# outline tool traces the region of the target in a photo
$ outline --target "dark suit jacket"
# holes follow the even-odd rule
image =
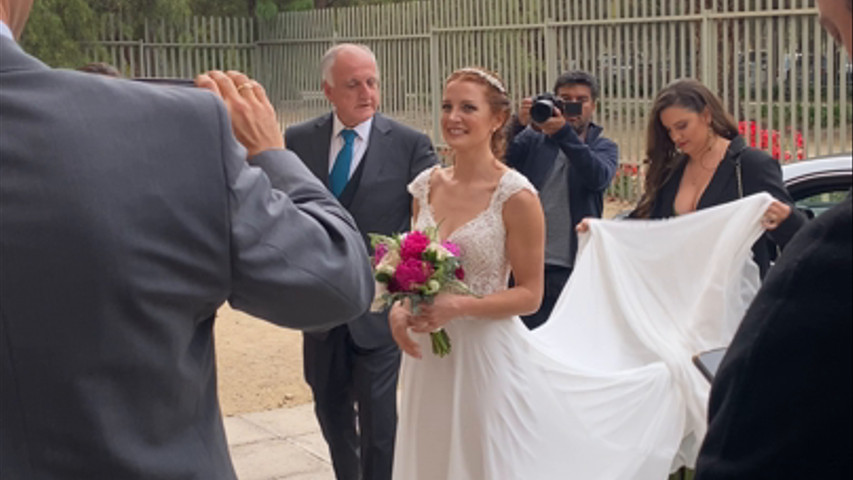
[[[13,41],[0,37],[0,329],[0,476],[4,479],[196,479],[203,480],[234,479],[217,398],[213,329],[215,311],[227,299],[234,307],[282,325],[299,328],[327,328],[360,314],[370,303],[373,287],[364,246],[351,218],[290,151],[266,151],[246,163],[245,151],[234,139],[224,105],[208,92],[192,88],[156,86],[77,72],[53,70],[21,51]]]
[[[570,258],[574,261],[578,243],[575,228],[582,219],[588,217],[600,218],[603,212],[603,196],[610,184],[618,166],[619,156],[618,146],[612,141],[602,135],[603,128],[595,124],[590,124],[585,143],[580,139],[571,126],[567,124],[552,137],[528,127],[524,129],[514,136],[508,147],[506,158],[507,164],[526,176],[537,189],[542,188],[561,149],[569,160],[568,181],[569,206],[572,225]]]
[[[419,173],[437,162],[432,144],[427,136],[380,114],[375,114],[367,148],[360,164],[341,196],[341,202],[353,216],[369,249],[368,233],[390,234],[409,230],[411,217],[411,198],[406,187]],[[318,179],[328,186],[329,164],[329,152],[333,126],[333,114],[327,114],[287,128],[285,137],[288,148],[296,152]],[[353,339],[362,348],[371,348],[393,344],[386,313],[366,313],[348,324]]]
[[[849,198],[809,223],[789,243],[784,254],[770,272],[748,311],[725,356],[712,385],[709,408],[709,429],[697,463],[697,480],[762,479],[845,479],[853,476],[853,379],[853,254],[853,205]]]
[[[775,257],[776,246],[783,248],[806,220],[805,216],[793,206],[793,201],[782,181],[781,168],[778,162],[764,151],[748,147],[742,137],[736,136],[731,142],[724,158],[718,167],[705,191],[698,202],[697,209],[703,209],[738,199],[739,195],[736,172],[736,163],[740,161],[743,192],[744,197],[759,192],[767,192],[777,199],[792,206],[792,214],[773,231],[764,234],[753,246],[754,257],[763,278],[769,268],[771,259]],[[652,208],[651,218],[666,218],[675,216],[674,204],[687,161],[683,161],[660,190]]]

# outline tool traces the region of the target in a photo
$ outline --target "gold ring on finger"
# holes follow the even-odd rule
[[[240,92],[245,89],[249,89],[254,88],[254,84],[251,80],[242,84],[237,87],[237,91]]]

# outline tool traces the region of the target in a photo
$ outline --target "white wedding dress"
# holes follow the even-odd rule
[[[401,374],[402,397],[396,442],[393,479],[398,480],[663,480],[673,468],[694,462],[704,431],[708,383],[691,364],[692,354],[728,343],[758,284],[758,271],[750,259],[750,247],[762,232],[759,219],[772,198],[767,193],[671,220],[657,221],[592,222],[589,236],[584,234],[573,274],[548,323],[531,333],[517,317],[494,319],[461,317],[446,325],[453,352],[442,359],[432,354],[428,334],[413,334],[425,355],[420,360],[404,355]],[[504,173],[487,209],[455,231],[446,239],[460,245],[468,284],[477,294],[487,295],[506,288],[509,275],[502,210],[505,200],[522,189],[534,190],[525,177],[513,170]],[[414,229],[436,226],[428,200],[431,169],[420,174],[408,187],[420,206]]]

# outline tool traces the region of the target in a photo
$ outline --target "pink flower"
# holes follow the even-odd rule
[[[404,261],[412,259],[420,260],[423,252],[430,243],[430,238],[422,232],[416,231],[412,231],[404,237],[401,247],[401,256]]]
[[[383,243],[378,243],[374,251],[374,266],[378,265],[381,261],[383,257],[387,254],[388,250],[387,246]]]
[[[433,268],[429,263],[416,259],[406,259],[396,268],[393,281],[398,285],[394,286],[402,291],[412,291],[413,285],[425,283],[433,273]]]
[[[453,256],[458,257],[461,255],[461,251],[458,245],[454,244],[455,243],[445,241],[442,245],[442,246],[450,252]]]
[[[465,277],[465,272],[463,268],[462,267],[458,267],[454,272],[455,275],[458,280],[463,281]]]

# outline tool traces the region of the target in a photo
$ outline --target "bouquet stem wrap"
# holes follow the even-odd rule
[[[433,353],[439,357],[443,357],[451,353],[451,344],[449,336],[445,330],[442,328],[435,332],[430,332]]]

